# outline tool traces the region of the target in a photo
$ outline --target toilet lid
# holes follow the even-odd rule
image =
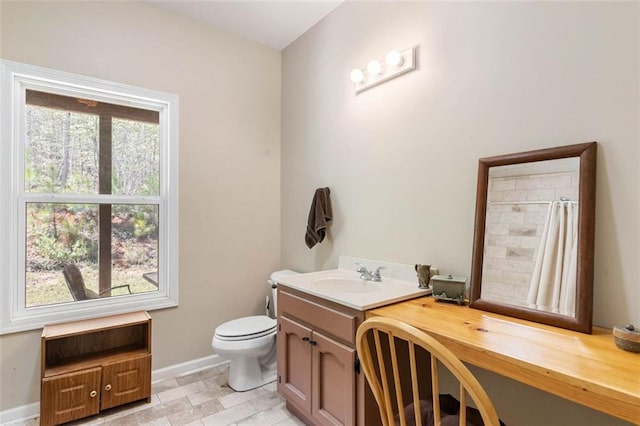
[[[215,333],[216,336],[224,340],[239,340],[257,338],[271,333],[276,330],[276,320],[266,316],[260,315],[241,318],[226,322],[216,328]]]

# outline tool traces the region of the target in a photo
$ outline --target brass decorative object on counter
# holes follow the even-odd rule
[[[432,270],[431,265],[421,264],[415,264],[415,268],[417,275],[419,284],[419,288],[423,288],[425,289],[429,288],[430,280],[432,276]]]

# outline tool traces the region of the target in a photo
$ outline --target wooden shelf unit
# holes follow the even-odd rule
[[[96,414],[101,410],[143,399],[150,401],[151,385],[151,318],[147,312],[143,311],[45,326],[42,333],[41,344],[41,392],[40,425],[55,425]]]

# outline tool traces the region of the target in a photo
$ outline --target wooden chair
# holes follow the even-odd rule
[[[448,349],[432,337],[412,326],[390,318],[376,317],[367,320],[357,329],[356,346],[362,369],[371,388],[379,408],[382,423],[386,426],[398,424],[405,426],[409,423],[420,426],[432,422],[425,420],[421,408],[425,402],[420,400],[416,356],[416,347],[421,347],[431,355],[431,393],[433,424],[440,425],[446,417],[445,424],[467,425],[467,395],[470,395],[477,408],[484,424],[494,426],[500,424],[496,411],[488,396],[478,381],[461,361]],[[441,413],[441,400],[439,396],[438,371],[438,362],[445,366],[459,382],[459,421],[453,423],[452,415]],[[406,405],[407,399],[403,392],[400,378],[401,374],[398,361],[398,350],[401,345],[408,345],[410,388],[409,402],[413,402],[413,407]],[[427,359],[425,352],[420,351]],[[391,399],[394,394],[395,402]],[[469,410],[477,415],[476,411]]]
[[[131,293],[129,284],[114,286],[97,293],[92,290],[87,288],[86,286],[80,270],[75,264],[65,264],[63,267],[63,274],[67,285],[74,300],[76,301],[83,300],[96,299],[102,297],[103,294],[117,288],[126,288],[130,295]]]

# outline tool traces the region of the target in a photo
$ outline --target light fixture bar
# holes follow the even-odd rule
[[[394,58],[394,61],[373,61],[369,62],[369,66],[363,70],[354,70],[351,75],[356,94],[406,73],[416,69],[416,48],[413,47],[397,53],[401,56],[398,60],[397,55],[387,55],[387,59],[390,56]],[[354,71],[359,71],[358,76],[363,76],[359,81],[354,81]],[[382,65],[381,69],[371,65],[374,62]]]

